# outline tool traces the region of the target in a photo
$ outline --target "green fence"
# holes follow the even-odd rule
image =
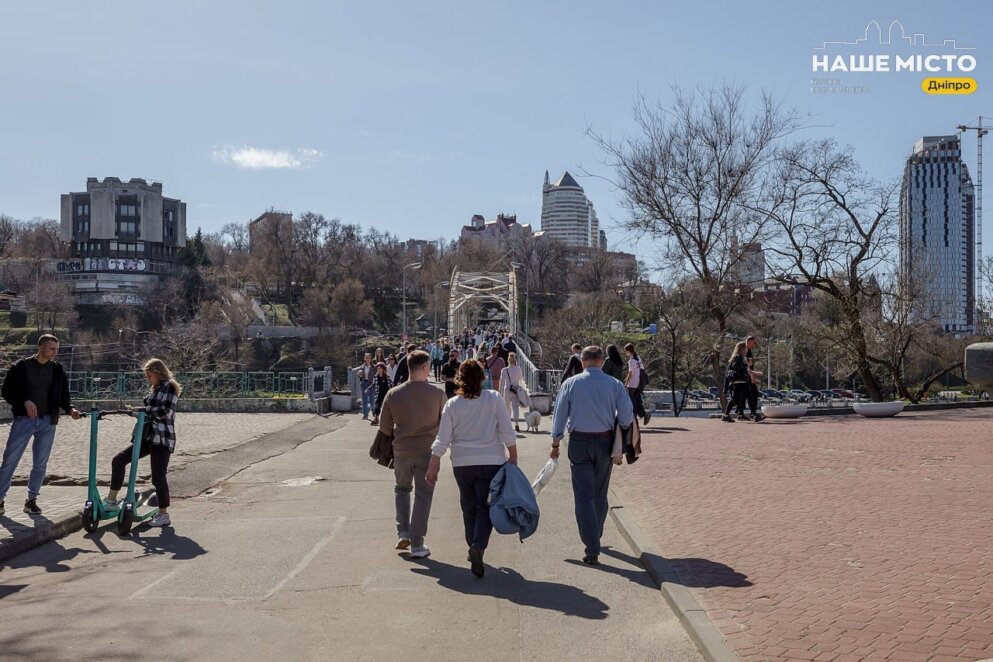
[[[323,391],[323,372],[317,371],[312,374],[308,372],[189,372],[176,374],[177,381],[183,386],[183,398],[299,397],[313,392],[314,385],[317,391]],[[70,391],[75,398],[92,399],[122,399],[141,398],[148,392],[148,384],[143,372],[69,372]]]

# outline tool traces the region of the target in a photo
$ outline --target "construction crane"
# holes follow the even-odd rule
[[[983,116],[980,115],[976,126],[958,125],[957,129],[962,133],[973,130],[977,132],[977,166],[976,199],[975,207],[976,213],[976,242],[977,280],[975,299],[973,303],[974,313],[974,323],[978,332],[980,325],[985,325],[985,320],[980,317],[982,303],[982,291],[984,274],[982,240],[982,208],[983,198],[982,193],[983,171],[983,137],[988,133],[988,129],[993,127],[988,127],[983,124]]]

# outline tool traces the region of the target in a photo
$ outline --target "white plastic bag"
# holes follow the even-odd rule
[[[558,467],[558,460],[550,458],[546,463],[537,476],[532,484],[532,488],[534,491],[536,496],[540,494],[541,491],[551,480]]]

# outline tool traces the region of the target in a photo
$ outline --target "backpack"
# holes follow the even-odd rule
[[[649,373],[645,370],[644,365],[641,359],[638,359],[640,369],[638,389],[639,393],[644,391],[649,379]]]

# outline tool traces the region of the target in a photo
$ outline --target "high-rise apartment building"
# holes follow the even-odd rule
[[[900,267],[906,282],[921,286],[929,309],[944,331],[970,333],[975,330],[975,204],[973,183],[966,164],[962,161],[959,136],[954,135],[922,137],[915,145],[912,153],[906,160],[900,194]]]
[[[541,227],[544,237],[554,239],[572,247],[598,247],[601,240],[600,226],[592,202],[588,200],[583,189],[567,171],[554,183],[550,183],[548,174],[546,170],[543,189],[541,220]]]

